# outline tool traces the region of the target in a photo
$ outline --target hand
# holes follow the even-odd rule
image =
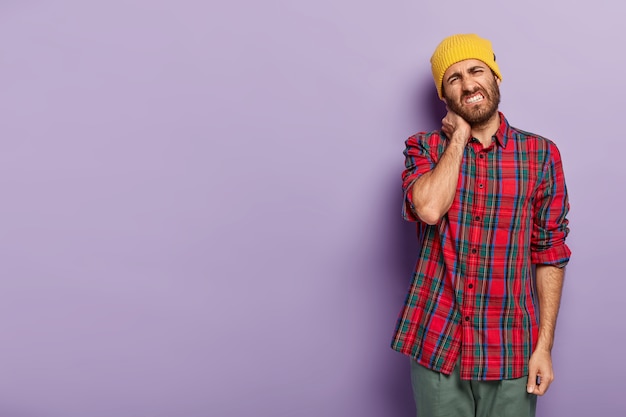
[[[442,130],[448,138],[463,141],[463,144],[466,144],[469,140],[471,136],[471,126],[460,116],[448,108],[446,116],[442,120]]]
[[[531,356],[529,363],[529,374],[527,382],[527,392],[541,396],[545,394],[554,379],[551,357],[551,352],[544,350],[535,350]],[[537,384],[537,377],[539,377],[539,384]]]

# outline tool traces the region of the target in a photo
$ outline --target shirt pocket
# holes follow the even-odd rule
[[[518,179],[514,177],[504,177],[501,182],[496,206],[494,207],[496,223],[496,228],[501,231],[507,231],[511,232],[519,230],[525,222],[524,219],[526,219],[529,213],[529,202],[530,200],[527,189],[527,182]]]

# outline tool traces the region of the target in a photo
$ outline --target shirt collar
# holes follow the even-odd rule
[[[498,129],[492,137],[495,138],[494,142],[499,146],[505,149],[507,145],[510,135],[511,137],[510,130],[510,126],[507,120],[502,112],[498,112],[500,119],[500,125]],[[448,138],[441,132],[447,140]]]
[[[509,137],[510,126],[502,112],[498,112],[500,117],[500,125],[498,129],[494,135],[495,140],[500,147],[506,148]]]

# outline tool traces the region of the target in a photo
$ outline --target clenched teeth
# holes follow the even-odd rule
[[[468,98],[466,101],[466,103],[472,104],[473,103],[480,101],[484,98],[482,95],[483,94],[477,94],[473,96]]]

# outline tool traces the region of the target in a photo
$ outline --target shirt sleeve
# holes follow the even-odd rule
[[[421,221],[416,214],[411,199],[413,186],[415,182],[420,176],[434,168],[436,164],[432,155],[430,145],[423,134],[418,134],[408,138],[405,142],[406,147],[403,153],[405,157],[405,169],[402,174],[403,201],[402,210],[403,219],[409,221]]]
[[[569,232],[567,216],[569,209],[569,203],[560,153],[555,145],[550,141],[549,146],[549,155],[543,171],[543,178],[538,188],[534,202],[534,214],[531,241],[531,259],[534,264],[545,264],[563,267],[568,263],[571,253],[569,247],[564,243]]]

